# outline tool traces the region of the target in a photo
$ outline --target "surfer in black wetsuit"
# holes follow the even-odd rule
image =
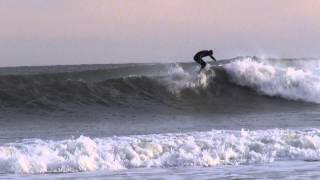
[[[201,69],[200,69],[201,71],[204,67],[205,69],[206,63],[202,58],[209,56],[210,57],[215,61],[217,60],[213,57],[213,51],[211,50],[202,50],[195,54],[194,59],[197,63],[201,65]]]

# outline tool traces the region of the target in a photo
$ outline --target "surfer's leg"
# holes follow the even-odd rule
[[[201,69],[205,68],[206,64],[206,62],[201,59],[200,60]]]
[[[201,69],[202,69],[206,66],[206,62],[204,61],[200,58],[194,58],[194,59],[197,63],[201,65]]]

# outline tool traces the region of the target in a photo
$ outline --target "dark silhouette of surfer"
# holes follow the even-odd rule
[[[201,58],[207,57],[211,57],[215,62],[216,60],[213,56],[213,51],[211,50],[202,50],[195,54],[194,59],[197,63],[201,65],[201,69],[199,70],[201,70],[206,67],[206,62]]]

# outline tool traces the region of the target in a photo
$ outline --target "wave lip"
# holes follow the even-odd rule
[[[291,100],[299,100],[303,101],[316,103],[320,103],[320,77],[318,73],[315,72],[319,69],[308,70],[296,67],[288,66],[281,66],[273,64],[267,62],[257,61],[249,57],[244,59],[238,60],[225,65],[224,66],[226,72],[230,75],[230,79],[235,83],[242,86],[247,86],[252,88],[262,94],[273,96],[277,96],[285,98]],[[304,66],[309,63],[306,61]]]
[[[300,130],[291,130],[271,129],[269,130],[245,131],[246,130],[237,131],[215,130],[204,132],[194,132],[186,133],[166,134],[100,138],[93,138],[82,136],[76,139],[70,139],[59,141],[45,141],[38,139],[26,140],[22,142],[18,143],[5,144],[0,146],[0,173],[40,173],[92,171],[99,170],[114,170],[149,167],[173,167],[196,166],[210,166],[267,163],[280,160],[295,160],[316,161],[320,160],[320,130],[316,129],[299,131]]]

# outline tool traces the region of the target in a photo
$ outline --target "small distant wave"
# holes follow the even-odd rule
[[[320,130],[316,129],[306,130],[294,130],[272,129],[268,130],[247,131],[243,130],[239,131],[215,130],[204,132],[176,133],[177,134],[160,134],[118,137],[100,138],[92,138],[84,136],[74,139],[70,139],[58,141],[46,141],[38,139],[32,139],[17,143],[4,144],[0,146],[0,173],[56,173],[107,170],[115,170],[139,168],[168,167],[203,166],[212,166],[269,163],[274,161],[285,160],[320,161]]]

